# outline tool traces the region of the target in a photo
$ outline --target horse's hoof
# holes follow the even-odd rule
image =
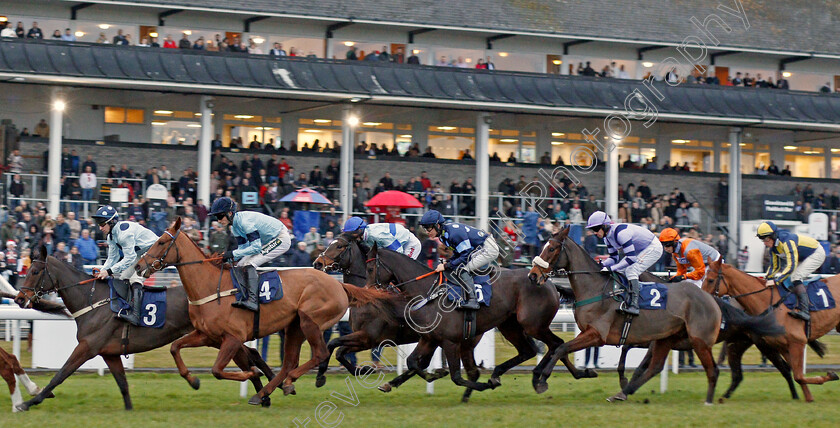
[[[470,398],[469,396],[463,396],[461,400],[462,403],[468,403]]]
[[[195,390],[199,390],[200,386],[200,382],[199,378],[195,377],[191,380],[189,381],[189,385]]]
[[[721,397],[718,399],[718,403],[721,404],[725,403],[726,399],[726,397]]]
[[[315,386],[318,388],[320,388],[324,386],[326,382],[326,377],[322,375],[318,375],[320,376],[317,376]]]
[[[535,384],[534,383],[534,388],[537,394],[541,394],[547,391],[548,390],[548,386],[546,382],[539,382]]]
[[[389,384],[391,383],[386,383],[381,385],[377,388],[381,391],[385,393],[391,392],[392,388],[393,387]]]
[[[598,377],[598,373],[595,370],[587,368],[584,373],[585,373],[584,378],[596,378]]]
[[[24,402],[19,404],[14,407],[16,410],[16,412],[24,412],[29,410],[29,406],[28,404]]]
[[[501,386],[501,382],[499,378],[497,377],[491,377],[488,382],[488,386],[489,385],[491,389],[494,389],[500,386]]]
[[[827,372],[827,376],[829,381],[833,381],[840,380],[840,377],[837,373],[832,371],[833,372]]]
[[[271,401],[270,396],[265,396],[264,398],[263,396],[261,403],[260,402],[261,407],[265,408],[269,408],[271,405]]]
[[[296,393],[295,388],[293,384],[289,384],[287,385],[283,385],[282,388],[284,395],[296,395]]]
[[[262,397],[258,394],[256,394],[250,398],[248,402],[248,404],[253,405],[261,405],[262,403]]]
[[[712,406],[715,404],[712,402],[704,402],[704,405],[708,406]]]
[[[448,370],[443,368],[439,368],[434,371],[434,375],[441,377],[445,377],[449,375],[449,371]]]
[[[53,392],[50,392],[49,394],[44,397],[48,399],[51,398],[55,398],[55,396]]]
[[[606,399],[609,402],[614,402],[625,401],[627,400],[627,396],[622,392],[619,393]]]

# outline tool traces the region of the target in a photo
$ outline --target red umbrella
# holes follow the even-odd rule
[[[365,206],[370,207],[388,207],[411,208],[421,208],[424,206],[415,197],[407,193],[399,191],[386,191],[378,194],[365,203]]]

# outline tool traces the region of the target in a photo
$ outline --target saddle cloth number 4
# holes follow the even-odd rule
[[[270,301],[271,297],[270,282],[267,280],[261,283],[259,294],[260,298],[265,301]]]

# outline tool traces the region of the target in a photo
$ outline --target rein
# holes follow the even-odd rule
[[[41,300],[43,295],[87,284],[92,283],[88,299],[90,303],[85,307],[75,312],[71,313],[71,318],[75,319],[91,311],[107,304],[111,301],[110,297],[94,303],[92,302],[95,285],[96,277],[81,281],[67,286],[59,287],[55,287],[56,283],[48,268],[47,262],[42,260],[31,260],[32,263],[44,263],[44,271],[49,279],[50,284],[54,286],[53,290],[47,291],[41,286],[44,280],[43,273],[37,285],[33,288],[29,287],[20,287],[20,290],[27,290],[32,291],[33,297],[26,300],[36,303]]]
[[[773,286],[768,285],[765,283],[764,287],[753,291],[736,295],[730,295],[730,297],[736,299],[761,293],[765,291],[770,291],[770,299],[768,307],[778,307],[784,301],[786,296],[782,296],[780,292],[779,300],[775,303],[772,302],[773,296]],[[726,285],[728,290],[731,288],[724,277],[721,269],[715,271],[709,270],[716,274],[714,293],[715,297],[720,295],[720,283],[722,282]]]
[[[607,291],[607,289],[614,279],[612,273],[608,274],[604,284],[602,293],[593,297],[579,301],[575,301],[574,308],[577,308],[602,301],[602,300],[619,296],[623,290]],[[553,264],[550,265],[538,256],[538,259],[544,262],[544,266],[536,265],[542,269],[552,268],[547,272],[542,273],[542,277],[546,279],[557,275],[592,274],[604,274],[600,271],[590,271],[586,270],[570,271],[556,268]],[[565,239],[559,243],[560,247],[560,251],[565,251]],[[553,262],[557,263],[559,257]],[[557,242],[554,238],[550,239]]]

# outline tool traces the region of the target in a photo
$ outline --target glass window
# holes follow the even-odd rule
[[[300,129],[297,138],[296,150],[301,151],[304,147],[309,148],[314,146],[317,141],[319,148],[319,152],[328,146],[332,149],[334,142],[342,143],[342,134],[341,130],[306,129]]]
[[[790,167],[791,175],[796,177],[819,178],[825,178],[825,156],[793,155],[785,155],[785,165]]]
[[[201,129],[199,124],[195,122],[181,121],[169,120],[171,121],[152,121],[152,143],[179,145],[195,145],[199,139]]]
[[[831,178],[840,178],[840,157],[833,157],[831,160]],[[832,149],[833,153],[835,149]],[[840,151],[840,148],[836,150]]]
[[[140,109],[129,109],[118,107],[105,107],[105,123],[110,123],[121,124],[125,123],[130,124],[144,124],[144,110]]]
[[[709,150],[695,149],[672,148],[670,158],[670,165],[674,166],[677,165],[681,167],[687,164],[691,172],[692,171],[711,171],[713,166],[713,151]],[[668,159],[664,159],[663,162],[668,162]]]
[[[474,157],[474,137],[443,135],[429,135],[428,145],[437,158],[446,159],[459,159],[468,148]],[[505,160],[504,155],[501,159]]]

